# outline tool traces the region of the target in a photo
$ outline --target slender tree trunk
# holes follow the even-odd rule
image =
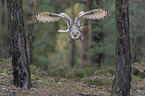
[[[31,87],[30,72],[30,65],[28,61],[27,55],[26,44],[26,39],[24,29],[23,13],[22,4],[22,0],[7,0],[8,12],[9,24],[8,22],[9,30],[11,33],[11,38],[12,54],[12,58],[13,74],[13,84],[18,87],[22,88],[27,89]]]
[[[75,51],[76,53],[75,48],[76,50],[75,40],[71,40],[72,42],[71,41],[72,45],[71,53],[71,57],[70,64],[71,62],[71,67],[74,67],[75,63]],[[75,16],[74,15],[74,4],[75,0],[71,0],[71,4],[72,14],[72,19],[73,21]]]
[[[89,27],[85,28],[84,28],[82,32],[84,40],[82,42],[81,55],[81,66],[84,67],[85,67],[85,66],[88,62],[88,55],[87,54],[89,46],[89,35],[88,30],[89,32],[88,28]],[[84,11],[89,11],[89,0],[84,0]],[[83,26],[88,26],[88,20],[83,20]]]
[[[128,96],[130,95],[131,79],[131,59],[130,46],[129,29],[129,0],[116,0],[116,31],[117,32],[116,37],[116,41],[117,39],[116,44],[116,73],[112,89],[111,96]]]
[[[5,58],[9,58],[11,56],[10,49],[11,49],[10,42],[10,32],[8,30],[8,19],[7,12],[8,14],[7,9],[7,0],[4,0],[4,5],[5,13],[3,14],[5,14],[4,18],[5,22],[4,20],[5,24],[4,22],[5,27],[4,27],[6,35],[5,33],[5,35],[6,39],[5,37],[5,45],[3,46],[5,46],[4,50],[4,54],[3,57]]]
[[[30,8],[29,16],[30,18],[28,24],[28,28],[29,32],[27,38],[27,48],[28,60],[30,64],[32,64],[33,52],[33,48],[32,43],[33,45],[34,31],[34,22],[31,17],[32,17],[36,10],[36,0],[29,0],[29,4]]]
[[[3,37],[2,24],[2,0],[0,0],[0,56],[2,56],[3,52]]]
[[[101,67],[101,61],[104,55],[103,53],[99,52],[96,51],[96,47],[98,47],[99,41],[100,43],[103,39],[104,35],[105,34],[101,31],[97,29],[103,29],[103,26],[100,22],[102,21],[98,20],[94,20],[96,21],[92,21],[91,26],[92,27],[91,40],[92,44],[91,45],[91,50],[92,50],[90,55],[89,62],[93,65],[91,66]],[[97,8],[102,8],[103,6],[103,0],[96,0],[96,4],[100,7]],[[90,4],[91,9],[93,9],[95,8],[92,8],[92,4]]]
[[[137,38],[136,30],[133,30],[132,33],[134,36],[131,40],[131,42],[132,48],[131,46],[132,52],[131,50],[132,53],[131,58],[132,56],[131,60],[132,64],[136,62],[137,62],[137,57],[136,59],[137,53],[136,55],[137,51],[136,53],[137,49],[136,51]],[[134,5],[133,18],[132,26],[135,27],[136,27],[135,25],[136,21],[135,23],[136,17],[136,13],[135,15],[136,11],[136,1],[134,1]],[[134,27],[134,29],[135,29],[135,28]]]

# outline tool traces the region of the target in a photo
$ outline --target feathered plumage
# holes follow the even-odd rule
[[[61,19],[62,18],[66,21],[68,28],[67,30],[58,30],[58,32],[69,32],[69,35],[71,39],[79,39],[79,37],[82,41],[83,39],[81,31],[83,27],[80,27],[80,22],[81,18],[88,19],[92,19],[94,20],[101,19],[108,15],[109,12],[107,10],[99,9],[93,9],[95,10],[86,11],[88,12],[81,11],[77,17],[76,19],[75,17],[74,24],[71,18],[65,13],[56,14],[56,13],[45,12],[41,12],[34,16],[37,21],[42,22],[55,22]]]

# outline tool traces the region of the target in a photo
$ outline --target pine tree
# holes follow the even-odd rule
[[[11,49],[10,42],[10,32],[8,30],[8,18],[7,14],[8,16],[7,7],[7,0],[4,0],[4,29],[5,31],[3,32],[7,33],[5,35],[5,39],[4,52],[3,57],[5,58],[9,58],[11,56],[10,49]]]
[[[0,52],[0,56],[2,56],[3,52],[3,39],[2,26],[2,11],[0,11]],[[0,0],[0,10],[2,9],[2,0]]]
[[[111,96],[129,96],[130,92],[131,82],[131,60],[130,45],[129,28],[129,0],[116,0],[116,31],[117,32],[116,35],[116,41],[117,39],[116,44],[116,73],[113,85],[112,90]]]
[[[31,87],[30,70],[30,65],[28,61],[27,55],[26,44],[26,39],[24,29],[23,13],[22,4],[22,0],[7,0],[8,12],[9,24],[8,22],[9,30],[11,33],[11,44],[12,50],[11,48],[12,54],[12,58],[13,74],[13,82],[15,86],[22,88],[27,89]]]
[[[100,29],[103,29],[103,26],[100,20],[94,20],[96,21],[92,21],[91,26],[92,26],[91,39],[91,48],[90,49],[92,50],[90,56],[89,61],[92,65],[93,66],[101,67],[101,61],[103,57],[103,53],[97,51],[99,50],[96,50],[96,47],[100,47],[98,46],[99,44],[103,39],[104,35],[103,31],[100,31]],[[94,6],[96,8],[97,7],[98,9],[103,7],[103,1],[101,0],[94,0],[97,6]],[[93,4],[90,4],[90,8],[93,9],[94,9],[91,5]]]
[[[33,54],[33,48],[32,43],[33,45],[34,31],[34,21],[32,20],[32,16],[33,16],[36,10],[36,0],[30,0],[29,3],[30,8],[29,15],[29,19],[30,17],[28,25],[29,32],[27,38],[27,48],[28,60],[30,64],[32,64],[32,60],[33,56],[32,58]]]
[[[74,67],[75,63],[75,57],[76,49],[75,40],[71,40],[73,41],[70,43],[72,43],[71,54],[70,66],[73,67]],[[71,0],[71,4],[72,12],[72,17],[71,15],[73,21],[74,19],[74,4],[75,0]]]
[[[87,31],[89,31],[88,27],[84,28],[82,32],[84,39],[82,42],[81,55],[81,66],[84,67],[88,62],[88,58],[87,54],[89,47],[89,32]],[[84,10],[85,12],[91,9],[89,7],[90,2],[93,2],[89,0],[84,0]],[[89,26],[88,25],[88,20],[85,20],[84,18],[83,22],[83,26]]]

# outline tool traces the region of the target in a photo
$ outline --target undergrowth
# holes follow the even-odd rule
[[[79,68],[75,67],[74,69],[70,70],[69,68],[61,66],[54,70],[50,70],[47,72],[41,70],[40,68],[33,65],[30,66],[31,70],[31,79],[33,87],[28,91],[29,90],[25,90],[18,88],[17,88],[12,84],[13,78],[12,72],[13,70],[11,62],[11,58],[7,59],[0,59],[0,95],[7,96],[16,96],[14,95],[21,96],[25,96],[23,95],[30,96],[37,96],[35,95],[44,96],[50,96],[48,95],[54,96],[58,95],[65,96],[80,96],[80,94],[84,96],[83,94],[88,94],[88,96],[94,95],[97,96],[109,96],[111,92],[111,89],[113,81],[115,74],[115,69],[114,67],[102,68],[98,69],[100,68],[95,69],[91,67],[81,68]],[[139,76],[132,75],[131,96],[145,96],[139,94],[144,94],[145,86],[145,79],[144,79]]]

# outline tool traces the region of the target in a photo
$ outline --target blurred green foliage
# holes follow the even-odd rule
[[[65,29],[67,28],[66,24],[63,19],[58,22],[52,23],[35,23],[34,28],[33,57],[33,64],[39,66],[43,69],[48,70],[48,74],[50,72],[56,72],[54,75],[57,75],[57,72],[63,74],[69,71],[70,61],[71,51],[70,53],[71,47],[71,43],[67,42],[68,37],[68,33],[57,33],[58,28],[59,29]],[[90,45],[93,44],[95,45],[95,48],[91,49],[86,53],[87,55],[92,54],[103,53],[104,57],[101,63],[101,67],[108,66],[114,66],[115,64],[115,50],[116,36],[115,9],[115,0],[103,0],[103,5],[104,9],[108,9],[111,13],[111,15],[106,18],[99,20],[101,24],[102,26],[103,24],[103,30],[98,27],[91,29],[90,25],[91,21],[89,21],[89,38],[91,35],[91,30],[96,30],[101,31],[104,33],[104,37],[102,41],[97,44],[94,42],[89,42]],[[132,55],[134,55],[138,62],[144,55],[144,30],[145,21],[144,23],[142,19],[145,17],[145,9],[144,5],[145,5],[144,1],[140,0],[130,0],[129,8],[130,12],[129,11],[130,24],[129,29],[130,27],[130,33],[131,49]],[[70,1],[68,0],[36,0],[37,5],[36,9],[36,13],[39,12],[54,12],[56,13],[65,12],[70,16],[71,16],[71,12]],[[28,21],[30,18],[28,15],[30,11],[29,1],[25,0],[23,0],[24,14],[25,26],[25,30],[28,34]],[[79,66],[80,64],[81,42],[80,40],[76,41],[76,51],[75,58],[77,65],[75,66]],[[83,10],[83,4],[80,0],[76,0],[74,6],[75,18],[81,10]],[[91,8],[98,8],[98,5],[97,5],[95,0],[91,0],[93,1]],[[59,4],[63,4],[64,2],[65,6]]]
[[[71,45],[71,43],[67,41],[68,37],[68,33],[58,33],[57,30],[60,29],[65,29],[67,28],[66,24],[63,19],[58,22],[52,23],[34,23],[34,30],[33,53],[33,63],[31,66],[31,80],[38,80],[46,75],[48,79],[48,75],[54,77],[54,79],[49,79],[51,80],[56,82],[60,81],[66,84],[66,82],[60,80],[60,78],[65,78],[68,80],[76,80],[81,81],[88,85],[103,86],[111,86],[112,84],[115,72],[115,52],[116,34],[115,11],[115,0],[104,0],[104,9],[108,9],[112,14],[106,18],[99,20],[101,25],[103,25],[102,29],[96,26],[95,28],[91,29],[91,19],[89,22],[89,45],[94,44],[96,48],[90,49],[85,53],[89,56],[91,54],[103,53],[104,57],[101,63],[101,68],[98,68],[89,64],[85,68],[81,68],[80,62],[80,58],[81,48],[82,41],[78,40],[76,42],[76,52],[75,56],[76,64],[72,70],[70,67]],[[145,16],[145,1],[141,0],[129,0],[130,5],[129,12],[129,24],[131,47],[132,63],[139,61],[145,56],[144,52],[145,46],[145,33],[144,29],[145,24],[144,20]],[[70,0],[36,0],[37,5],[36,9],[36,13],[39,12],[56,12],[54,13],[66,12],[71,17],[71,9]],[[136,71],[137,70],[133,70],[132,81],[132,90],[145,89],[144,80],[144,73],[142,74],[135,75]],[[3,76],[8,75],[12,73],[11,58],[5,60],[0,58],[0,75]],[[29,0],[23,0],[24,17],[25,25],[25,31],[28,35],[28,22],[31,17],[29,16],[30,10]],[[93,30],[101,31],[104,33],[104,37],[102,41],[96,44],[95,42],[91,42],[90,37]],[[75,18],[79,12],[83,9],[83,5],[82,0],[76,0],[74,7]],[[93,8],[99,8],[95,0],[91,6]],[[60,2],[66,3],[64,5],[60,5]],[[133,60],[135,56],[136,60]],[[46,71],[42,71],[42,69],[45,70]],[[80,88],[79,86],[76,87]],[[88,0],[91,1],[93,0]]]

